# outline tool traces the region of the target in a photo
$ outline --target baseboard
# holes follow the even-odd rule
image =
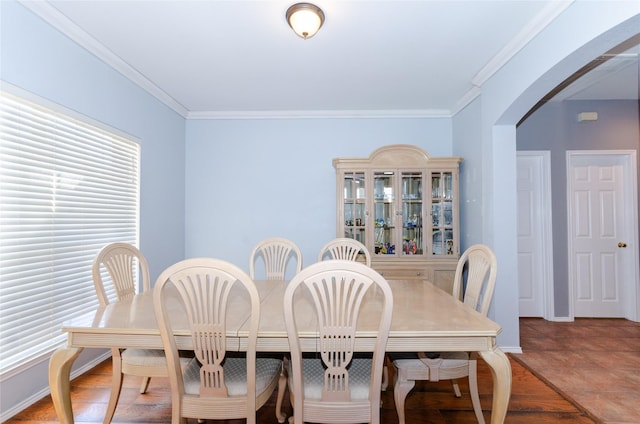
[[[569,317],[553,317],[548,321],[557,322],[573,322],[574,320],[573,318]]]
[[[523,349],[519,346],[500,346],[500,349],[505,353],[512,353],[519,354],[523,353],[522,350]]]

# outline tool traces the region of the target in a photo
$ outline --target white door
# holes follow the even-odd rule
[[[635,189],[635,152],[619,152],[569,151],[567,157],[569,256],[569,276],[573,302],[573,316],[578,317],[628,317],[634,315],[636,291],[635,287],[636,275],[635,257],[637,236],[635,197],[631,188]]]
[[[518,151],[517,156],[518,249],[519,317],[542,317],[552,320],[553,290],[551,221],[550,153],[546,151]]]

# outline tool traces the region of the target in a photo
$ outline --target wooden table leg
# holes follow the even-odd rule
[[[500,424],[504,423],[507,411],[511,393],[512,377],[510,362],[508,358],[499,348],[494,346],[493,350],[478,352],[489,366],[492,374],[493,382],[493,400],[491,418],[491,424]]]
[[[61,424],[73,424],[74,420],[70,396],[70,372],[74,361],[83,349],[81,348],[63,348],[55,351],[50,359],[49,368],[49,383],[53,402],[56,413]]]

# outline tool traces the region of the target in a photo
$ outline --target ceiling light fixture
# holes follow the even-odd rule
[[[324,14],[322,10],[314,4],[308,3],[296,3],[288,8],[286,15],[287,21],[296,34],[305,39],[313,37],[324,23]]]

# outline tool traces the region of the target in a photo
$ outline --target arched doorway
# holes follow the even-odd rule
[[[574,72],[582,67],[595,57],[636,35],[640,26],[640,15],[637,8],[629,8],[608,21],[597,21],[598,14],[592,9],[595,27],[585,28],[584,21],[585,17],[583,13],[568,14],[560,21],[552,23],[548,33],[560,37],[569,30],[584,33],[570,39],[575,44],[567,46],[549,37],[533,41],[521,51],[519,59],[507,65],[493,76],[483,87],[482,97],[477,106],[481,116],[479,125],[473,122],[478,116],[471,113],[457,115],[455,125],[460,128],[475,125],[477,143],[481,144],[481,163],[479,169],[466,168],[471,172],[482,172],[482,197],[479,205],[471,212],[480,218],[469,217],[468,225],[480,225],[482,229],[482,240],[494,247],[500,264],[492,318],[502,326],[503,330],[498,342],[503,350],[516,352],[520,350],[518,312],[517,263],[516,147],[516,125],[537,102]],[[468,129],[468,138],[461,138],[460,144],[454,144],[455,154],[468,157],[478,152],[475,146],[465,147],[474,134]],[[568,303],[568,292],[559,290],[555,286],[555,303]],[[577,10],[585,11],[579,8],[591,6],[580,5]],[[548,66],[539,65],[546,61]]]
[[[551,192],[536,194],[548,197],[552,210],[519,210],[519,261],[524,270],[529,265],[540,265],[542,269],[533,269],[528,275],[551,275],[551,281],[536,279],[519,278],[521,305],[554,302],[555,294],[559,293],[559,301],[542,307],[549,312],[544,318],[555,320],[573,320],[575,302],[583,305],[591,286],[596,292],[603,284],[614,283],[609,289],[607,304],[620,303],[618,314],[633,319],[637,317],[636,306],[625,302],[636,297],[637,255],[632,254],[637,242],[630,244],[631,249],[620,249],[613,245],[607,256],[613,265],[627,263],[620,275],[627,274],[633,277],[620,279],[620,286],[614,281],[612,272],[602,278],[593,278],[589,275],[578,278],[578,273],[587,271],[585,266],[594,268],[594,277],[598,277],[599,263],[591,261],[583,243],[580,255],[583,269],[579,270],[574,256],[569,254],[576,223],[568,205],[567,189],[569,185],[567,163],[571,151],[617,151],[626,150],[638,152],[639,145],[638,81],[639,77],[638,54],[640,36],[636,35],[610,50],[607,54],[598,57],[562,83],[532,109],[517,128],[517,146],[519,157],[532,150],[547,152],[552,158],[547,169]],[[552,235],[541,251],[533,252],[530,247],[541,247],[540,242],[526,237],[526,216],[543,217],[548,221],[541,227],[553,228]],[[607,72],[614,73],[622,69],[627,76],[617,75],[617,82],[626,77],[626,92],[607,82]],[[636,219],[629,219],[631,228],[624,232],[624,238],[637,239]],[[637,201],[630,201],[634,215],[637,216]],[[525,310],[520,316],[541,316]],[[527,193],[518,191],[523,204],[526,200]],[[543,237],[542,231],[535,231],[532,239]],[[519,170],[522,179],[526,175],[526,170]],[[583,311],[578,316],[590,316]],[[603,62],[603,57],[612,59]],[[629,184],[636,185],[632,178]],[[535,182],[530,189],[535,190]]]

